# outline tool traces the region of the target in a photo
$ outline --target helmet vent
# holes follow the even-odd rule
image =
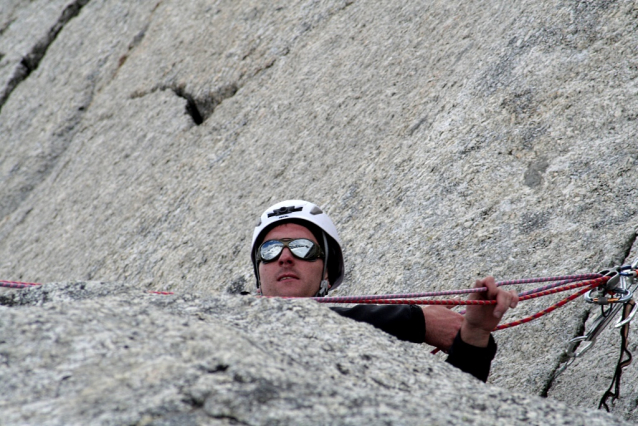
[[[267,215],[269,218],[275,216],[279,216],[290,213],[301,211],[303,210],[303,207],[300,207],[291,206],[287,207],[282,207],[278,209],[273,210],[272,212]]]
[[[315,215],[324,213],[323,212],[319,207],[315,206],[314,206],[312,210],[311,209],[310,214]]]

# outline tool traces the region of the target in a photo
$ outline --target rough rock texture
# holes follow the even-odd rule
[[[131,285],[94,282],[52,284],[1,299],[11,307],[0,306],[0,379],[2,424],[70,425],[75,424],[125,425],[290,424],[369,424],[582,425],[626,424],[604,412],[570,410],[567,405],[486,385],[429,355],[423,346],[401,342],[370,327],[344,318],[311,301],[297,302],[237,296],[207,297],[151,295]]]
[[[127,281],[144,289],[171,290],[181,294],[217,295],[253,289],[248,250],[255,218],[266,206],[285,198],[305,198],[322,205],[336,222],[344,242],[347,277],[338,294],[380,293],[468,287],[476,277],[492,274],[501,279],[596,271],[637,256],[638,108],[638,4],[634,1],[508,1],[480,3],[453,1],[234,1],[226,0],[117,2],[113,0],[31,2],[3,1],[0,16],[0,190],[0,279],[40,282],[75,280]],[[590,309],[580,300],[539,321],[497,334],[500,349],[491,378],[492,384],[532,395],[546,395],[575,407],[595,407],[612,374],[618,350],[616,332],[608,329],[593,349],[554,382],[550,380],[568,340],[581,332]],[[613,410],[617,416],[638,422],[638,375],[633,364],[623,376],[622,397]],[[521,304],[509,318],[524,317],[558,300],[559,296]],[[36,67],[13,88],[12,79],[31,52],[42,52]],[[638,333],[633,327],[630,347],[635,350]]]

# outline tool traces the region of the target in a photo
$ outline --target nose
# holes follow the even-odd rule
[[[293,263],[294,259],[294,257],[290,251],[287,247],[284,247],[280,256],[278,260],[278,261],[280,265]]]

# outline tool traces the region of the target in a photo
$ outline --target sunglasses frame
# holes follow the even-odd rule
[[[277,261],[283,252],[284,248],[288,248],[292,255],[296,258],[300,260],[312,262],[324,258],[325,255],[323,250],[319,244],[307,238],[283,238],[279,239],[271,239],[263,242],[259,247],[257,251],[257,258],[259,262],[268,263],[272,262]],[[314,246],[318,248],[318,253],[313,257],[308,259],[300,257],[292,251],[289,246],[291,242],[302,240],[308,241]],[[283,244],[280,251],[273,259],[267,260],[262,257],[262,248],[267,242],[275,241]]]

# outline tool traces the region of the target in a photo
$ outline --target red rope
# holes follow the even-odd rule
[[[348,303],[371,304],[385,304],[400,305],[404,304],[415,305],[442,305],[446,306],[469,305],[489,305],[496,304],[496,300],[459,300],[455,299],[449,300],[431,300],[409,299],[379,299],[357,298],[348,298],[348,302],[335,302],[334,298],[312,298],[320,303]],[[533,293],[534,294],[526,294],[520,297],[519,301],[527,300],[587,286],[598,286],[607,281],[609,277],[602,277],[592,280],[584,281]],[[299,298],[291,297],[289,299],[297,299]],[[486,291],[484,286],[482,291]]]
[[[589,291],[593,288],[597,287],[600,284],[593,284],[593,285],[586,287],[551,306],[544,310],[538,312],[532,315],[519,320],[497,326],[495,330],[500,330],[512,327],[526,323],[539,318],[551,312],[573,300]]]
[[[603,277],[587,282],[591,284],[553,305],[545,309],[527,317],[497,326],[495,331],[513,327],[519,325],[530,322],[543,316],[555,310],[591,290],[606,282],[610,278],[603,275]],[[437,348],[430,353],[435,354],[441,350]],[[522,296],[519,300],[528,297],[526,296]]]
[[[478,288],[451,290],[431,292],[377,295],[347,296],[342,296],[314,298],[312,299],[325,303],[362,303],[361,300],[377,300],[400,299],[405,299],[465,294],[483,292],[487,289],[484,287]],[[501,286],[548,282],[559,281],[561,282],[550,285],[534,290],[529,291],[530,294],[539,291],[555,287],[559,285],[566,284],[571,282],[597,278],[601,276],[600,274],[583,274],[577,275],[533,278],[505,281],[496,283],[497,286]]]
[[[519,301],[527,300],[583,287],[581,290],[545,309],[527,317],[497,326],[495,331],[513,327],[530,322],[552,312],[589,291],[605,283],[610,277],[595,274],[525,279],[501,282],[497,283],[497,286],[556,281],[560,282],[525,292],[519,294]],[[312,298],[321,303],[350,303],[373,304],[404,304],[427,305],[491,305],[496,304],[496,300],[428,300],[398,299],[406,297],[423,297],[480,292],[486,291],[487,287],[464,290],[455,290],[439,292],[418,293],[399,295],[384,295]],[[19,288],[26,288],[41,285],[37,283],[30,283],[0,280],[0,287]],[[173,292],[161,291],[149,291],[150,294],[173,295]],[[436,348],[430,353],[435,354],[440,350]],[[580,281],[573,284],[566,284],[577,280]]]
[[[26,288],[34,286],[38,286],[42,284],[36,283],[30,283],[24,282],[10,281],[0,280],[0,287],[15,288]]]
[[[587,278],[594,276],[599,277],[592,280],[583,281],[552,288],[556,284],[521,293],[519,297],[519,302],[578,288],[586,287],[551,306],[528,317],[498,326],[495,330],[500,330],[520,325],[541,317],[563,306],[570,301],[575,299],[593,288],[600,286],[610,278],[605,276],[601,277],[597,274],[585,275],[528,279],[508,281],[497,283],[498,286],[536,282],[544,282],[560,280],[567,280],[557,284],[578,279]],[[372,304],[385,304],[442,305],[452,306],[461,305],[491,305],[496,304],[496,300],[430,300],[398,299],[398,297],[418,297],[435,296],[447,294],[461,294],[462,290],[452,290],[452,291],[420,293],[398,295],[330,297],[318,298],[312,298],[321,303],[349,303]],[[42,285],[38,283],[32,283],[0,280],[0,287],[17,288],[27,288]],[[466,293],[487,291],[486,287],[465,290]],[[173,295],[173,292],[161,291],[149,291],[150,294]],[[387,297],[397,297],[395,299]]]

